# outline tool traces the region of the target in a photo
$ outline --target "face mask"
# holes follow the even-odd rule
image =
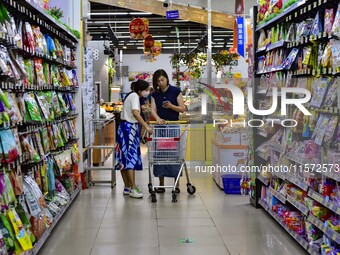
[[[148,91],[142,91],[142,96],[146,98],[147,97],[149,96],[150,92]]]

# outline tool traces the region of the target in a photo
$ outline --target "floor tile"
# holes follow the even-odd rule
[[[95,245],[92,249],[91,255],[104,255],[117,254],[126,255],[130,254],[137,255],[158,255],[160,254],[159,247],[139,247],[137,248],[133,246],[110,245],[105,245],[101,244],[102,245]]]

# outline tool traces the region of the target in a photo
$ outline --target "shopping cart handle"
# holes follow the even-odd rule
[[[165,121],[164,124],[187,124],[190,122],[188,121]],[[152,125],[158,124],[158,122],[156,121],[149,121],[148,123]]]

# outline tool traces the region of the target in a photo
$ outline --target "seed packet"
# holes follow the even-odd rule
[[[51,92],[52,98],[52,102],[53,108],[55,115],[55,117],[60,117],[62,114],[62,110],[60,109],[59,100],[56,92],[54,91]]]
[[[24,97],[26,105],[26,107],[28,111],[30,117],[32,121],[37,121],[41,122],[42,120],[40,112],[39,107],[35,98],[35,97],[34,93],[26,93]]]
[[[340,37],[340,2],[338,5],[336,14],[334,22],[332,28],[332,34],[335,36]]]
[[[26,155],[29,160],[33,160],[34,156],[34,150],[32,144],[29,142],[28,135],[24,135],[20,136],[22,150],[25,155]]]
[[[5,224],[3,223],[2,218],[5,218],[4,214],[1,218],[0,223],[0,230],[2,234],[5,244],[6,252],[8,251],[9,255],[10,254],[14,253],[15,249],[14,242],[14,240],[10,232],[7,228]],[[0,253],[1,254],[7,255],[7,253]]]
[[[17,157],[19,156],[16,143],[15,142],[12,131],[9,129],[5,129],[7,130],[1,130],[0,132],[0,136],[3,152],[3,154],[7,163],[9,163],[14,162]]]
[[[62,112],[63,113],[67,114],[69,113],[69,109],[66,105],[65,100],[64,102],[63,95],[61,93],[57,93],[58,99],[59,99],[60,109]]]
[[[75,164],[79,162],[80,162],[80,155],[78,147],[79,146],[75,143],[72,147],[71,151],[72,155],[72,162]]]
[[[23,94],[16,94],[16,102],[18,106],[19,111],[21,116],[24,117],[26,114],[26,110],[24,98],[22,95]]]
[[[334,22],[334,9],[332,8],[328,9],[325,10],[324,19],[324,32],[329,33],[332,31],[332,27]]]
[[[47,170],[47,166],[45,162],[41,167],[40,170],[41,179],[42,187],[42,191],[45,196],[48,192],[48,187]]]
[[[21,148],[20,139],[18,133],[18,129],[16,128],[14,128],[12,129],[11,130],[16,144],[16,148],[18,152],[19,156],[23,155],[22,154],[22,150]]]
[[[321,58],[321,66],[324,67],[329,67],[331,64],[330,59],[331,61],[332,49],[332,44],[330,43],[328,43],[325,48]]]
[[[66,121],[65,121],[61,123],[62,126],[61,127],[64,133],[64,135],[66,139],[67,142],[70,138],[70,133],[68,125]]]
[[[63,86],[70,86],[72,85],[70,80],[66,73],[63,69],[59,69],[61,70],[59,71],[61,84]]]
[[[34,134],[37,147],[38,147],[38,152],[42,158],[45,154],[45,153],[43,149],[41,138],[39,132],[35,132]]]
[[[14,205],[12,204],[16,203],[16,199],[15,195],[10,178],[8,173],[5,173],[4,177],[5,179],[6,188],[9,200],[9,204]]]
[[[24,44],[29,50],[31,52],[34,54],[36,50],[36,44],[34,38],[32,27],[31,27],[30,23],[26,22],[25,21],[24,32]]]
[[[21,168],[22,167],[18,166],[15,168],[11,169],[10,173],[10,177],[13,189],[16,196],[21,196],[23,193],[23,181],[22,177]]]
[[[7,99],[10,106],[9,108],[7,107],[6,106],[6,110],[13,124],[15,124],[19,123],[23,120],[22,117],[20,113],[20,111],[16,102],[15,95],[11,93],[10,95],[7,91],[5,94]]]
[[[44,118],[47,120],[50,120],[50,107],[45,97],[45,96],[44,92],[37,92],[36,97],[37,101],[39,105]]]
[[[63,147],[64,145],[59,129],[57,125],[55,124],[53,125],[52,126],[53,134],[54,138],[54,142],[57,146],[59,149],[59,147]]]
[[[50,73],[49,64],[45,63],[41,64],[43,65],[44,81],[44,84],[49,85],[51,84],[51,78]]]
[[[286,70],[289,70],[291,67],[293,63],[294,63],[299,51],[297,48],[293,48],[291,52],[290,52],[288,56],[284,61],[282,65],[282,68]]]
[[[2,228],[0,225],[0,255],[8,255],[6,246],[4,234],[3,236],[2,232]]]
[[[329,82],[329,79],[327,78],[319,78],[321,79],[316,79],[314,82],[314,89],[310,105],[313,107],[320,108],[326,94]]]
[[[38,86],[41,86],[46,85],[46,81],[45,79],[43,67],[42,63],[42,59],[34,59],[34,65],[36,77],[36,81]]]
[[[50,125],[51,126],[47,126],[48,136],[49,146],[51,151],[56,150],[57,148],[57,143],[55,143],[53,132],[52,126]]]
[[[325,146],[329,147],[330,146],[333,139],[334,135],[338,122],[338,116],[332,116],[327,126],[326,131],[324,137],[324,142]]]
[[[59,123],[58,126],[59,132],[60,132],[63,143],[66,144],[68,140],[67,134],[63,128],[63,124],[61,123]]]
[[[42,34],[40,30],[40,27],[34,26],[32,28],[34,37],[36,44],[36,53],[39,54],[44,55],[46,54],[46,50],[44,53],[44,40],[46,44],[46,41]]]
[[[43,149],[46,154],[50,152],[50,145],[48,135],[47,127],[45,127],[40,130],[40,135],[43,147]]]
[[[335,78],[330,81],[330,85],[326,95],[325,100],[323,105],[326,106],[332,106],[336,103],[337,97],[337,93],[340,82],[340,80],[339,78]]]
[[[325,115],[320,122],[320,126],[318,127],[318,131],[315,136],[315,140],[314,138],[315,143],[321,146],[323,141],[324,136],[326,132],[327,124],[329,123],[330,117],[331,116]]]
[[[331,40],[332,46],[332,51],[331,56],[332,54],[331,61],[331,66],[336,67],[336,72],[339,72],[340,70],[340,41],[336,40]]]
[[[46,35],[45,36],[45,37],[47,44],[48,55],[52,57],[54,59],[56,59],[56,49],[55,44],[53,40],[50,36]]]
[[[72,134],[72,138],[75,139],[77,135],[76,129],[74,124],[72,120],[70,120],[67,122],[69,126],[69,130],[72,132],[69,134]]]
[[[52,95],[51,91],[47,91],[42,93],[44,97],[45,101],[46,99],[46,104],[49,110],[48,109],[49,113],[49,120],[53,120],[55,117],[53,104],[52,99]]]
[[[21,246],[24,251],[25,251],[29,250],[33,248],[30,238],[25,229],[21,221],[14,208],[13,208],[8,211],[8,216],[14,230],[15,235]]]
[[[34,134],[30,135],[29,134],[28,138],[33,147],[33,161],[35,162],[39,162],[41,159],[38,152],[36,142],[34,136]]]
[[[57,66],[53,65],[51,65],[51,79],[52,85],[56,87],[60,86],[60,77]]]

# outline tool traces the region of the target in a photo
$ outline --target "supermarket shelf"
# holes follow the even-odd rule
[[[286,231],[302,246],[305,250],[307,250],[309,245],[307,241],[300,235],[295,232],[287,226],[285,226]]]
[[[285,227],[285,226],[282,220],[276,213],[271,210],[268,211],[268,213],[281,225],[284,229]]]
[[[284,156],[285,158],[297,163],[301,165],[304,165],[312,163],[307,161],[306,161],[302,159],[303,158],[297,156],[293,154],[285,154]]]
[[[312,198],[316,201],[320,203],[326,207],[339,215],[340,215],[340,207],[337,206],[334,202],[329,200],[329,197],[325,197],[322,195],[311,189],[308,192],[308,196]]]
[[[296,10],[302,5],[306,3],[306,0],[305,0],[298,2],[290,6],[286,9],[285,8],[284,12],[278,15],[272,19],[267,22],[264,23],[264,24],[257,26],[255,31],[259,31],[259,30],[271,25],[273,23],[282,21],[283,22],[286,16],[289,16],[292,12]]]
[[[285,148],[282,146],[278,144],[274,143],[268,143],[268,147],[272,150],[274,150],[278,152],[283,153],[285,152]]]
[[[292,177],[287,174],[286,176],[286,180],[290,181],[292,183],[298,187],[305,191],[307,191],[309,187],[308,184],[305,183],[296,179],[297,178]]]
[[[270,210],[267,212],[284,228],[291,236],[293,238],[306,250],[307,250],[309,245],[307,241],[300,235],[295,232],[283,223],[283,220],[274,212]]]
[[[269,210],[269,206],[268,205],[264,200],[260,199],[259,203],[263,208],[266,212],[267,211]]]
[[[39,251],[48,238],[50,234],[58,223],[61,218],[69,207],[73,202],[76,197],[79,193],[81,189],[81,185],[78,185],[78,186],[73,193],[70,198],[70,202],[64,207],[62,209],[58,214],[54,217],[52,225],[47,229],[45,231],[41,237],[34,246],[32,250],[29,251],[29,255],[34,255],[38,254]]]
[[[270,185],[269,184],[269,180],[264,177],[261,175],[260,175],[256,178],[259,180],[266,186]]]
[[[279,41],[273,44],[271,44],[266,47],[266,51],[268,51],[279,48],[285,46],[286,42],[282,40],[280,41]]]
[[[285,174],[279,172],[275,173],[277,172],[273,173],[274,176],[279,178],[283,180],[286,180],[286,178]]]
[[[267,188],[269,189],[269,193],[273,195],[274,196],[283,203],[285,204],[286,202],[286,196],[283,195],[278,192],[271,187]]]
[[[313,250],[311,246],[309,246],[309,249],[308,247],[307,252],[311,255],[321,255],[319,253]]]
[[[323,175],[338,182],[340,182],[340,173],[332,172],[325,172],[327,173],[323,173]]]
[[[289,195],[287,195],[287,201],[290,203],[300,211],[307,216],[308,216],[309,210],[306,206],[301,203],[297,201],[292,197]]]
[[[335,231],[327,226],[327,225],[312,215],[309,215],[308,219],[310,222],[316,226],[330,238],[336,242],[336,243],[340,244],[340,234]]]
[[[284,70],[282,66],[276,66],[278,67],[266,68],[266,70],[261,71],[257,72],[258,75],[263,74],[267,74],[273,72],[282,71]]]

